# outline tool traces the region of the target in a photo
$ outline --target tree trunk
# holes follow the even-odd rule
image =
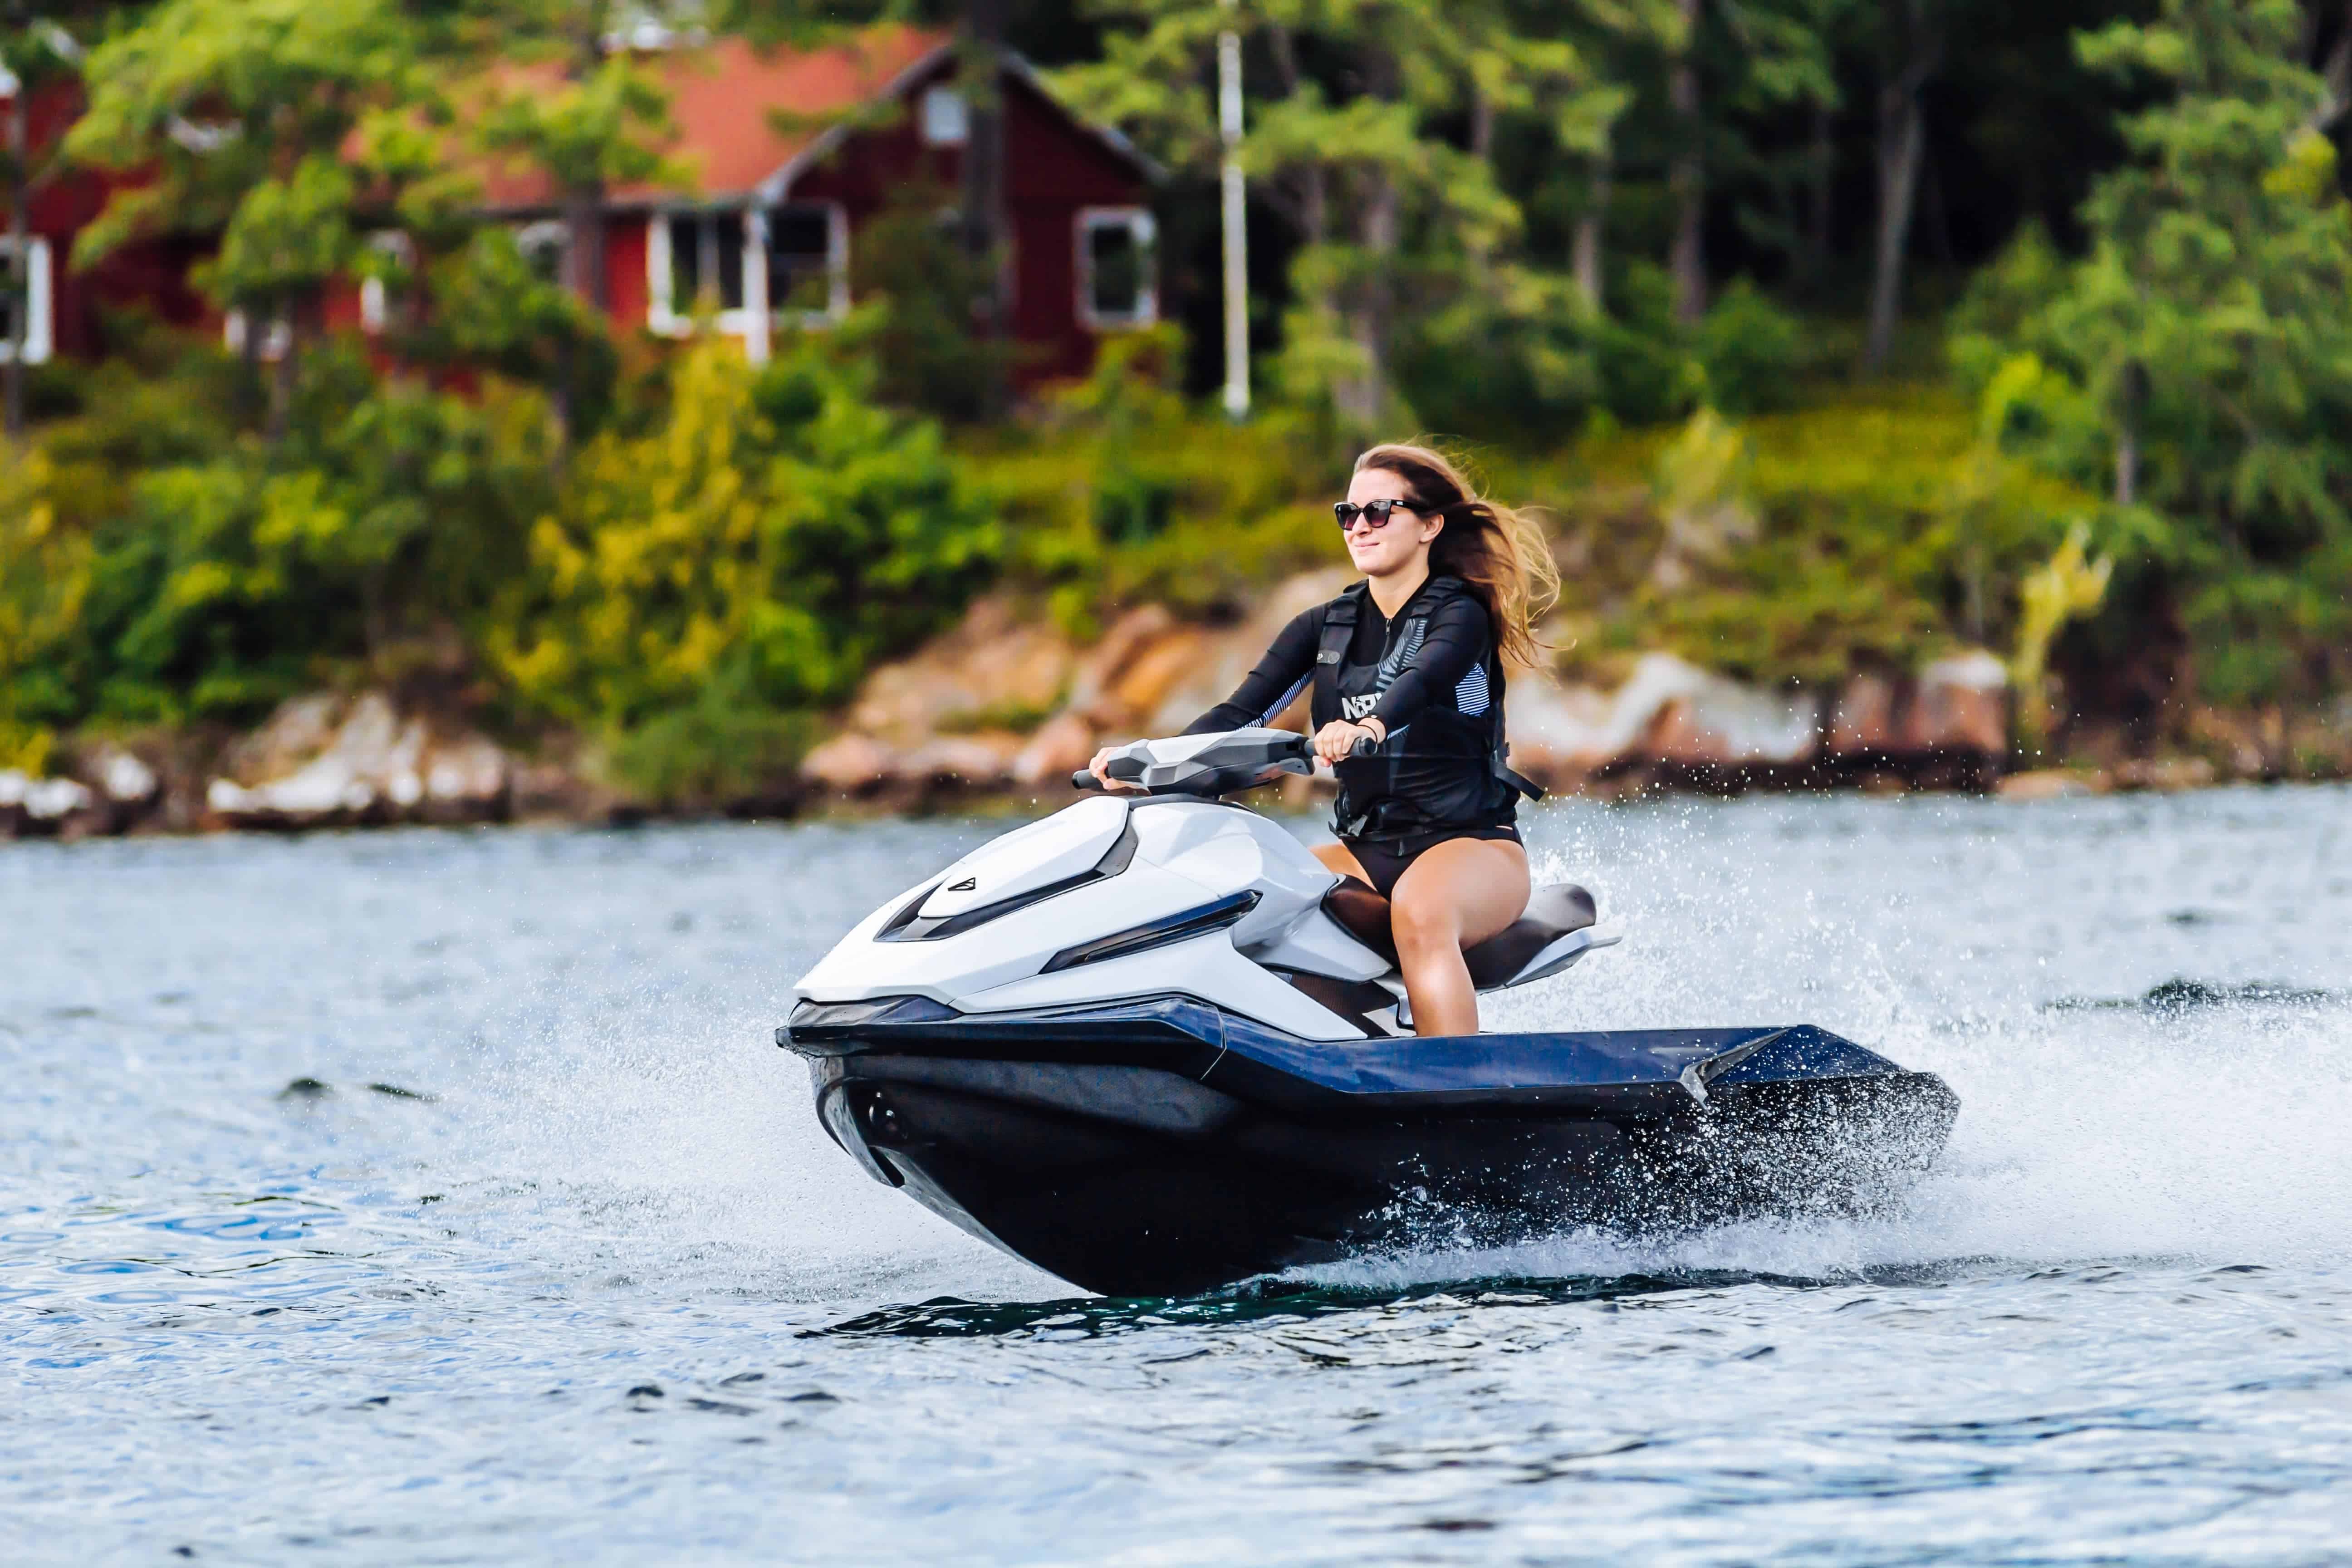
[[[2315,65],[2325,88],[2323,99],[2315,108],[2306,124],[2310,130],[2325,132],[2342,117],[2352,100],[2352,4],[2346,5],[2338,33],[2326,58]],[[2306,26],[2315,35],[2320,14],[2315,10],[2306,15]],[[2313,45],[2307,43],[2303,52],[2308,58]]]
[[[300,342],[299,313],[293,300],[284,305],[285,342],[271,374],[265,439],[272,447],[283,440],[290,426],[291,407],[298,385]],[[253,337],[254,327],[249,319],[247,328],[248,341]]]
[[[1399,197],[1393,182],[1383,169],[1369,174],[1358,238],[1366,259],[1349,314],[1349,328],[1362,362],[1360,374],[1336,389],[1335,400],[1342,411],[1365,428],[1377,425],[1387,410],[1386,355],[1394,305],[1391,268],[1400,237]]]
[[[565,246],[559,265],[559,284],[601,321],[610,307],[606,258],[605,188],[600,180],[566,187],[561,198]],[[568,339],[556,349],[551,402],[557,426],[551,466],[560,473],[576,439],[580,393],[577,384],[580,357]],[[584,80],[603,65],[604,50],[598,30],[593,25],[574,37],[569,73],[572,80]]]
[[[1496,117],[1492,100],[1474,84],[1470,93],[1469,152],[1482,165],[1490,162]],[[1467,268],[1474,287],[1483,290],[1489,279],[1491,257],[1489,244],[1480,236],[1466,246]]]
[[[2116,505],[2126,507],[2137,504],[2140,459],[2138,428],[2146,391],[2146,375],[2140,365],[2127,365],[2123,373],[2115,461],[2114,497]]]
[[[20,81],[10,103],[7,137],[10,264],[15,300],[10,314],[9,353],[0,373],[5,378],[5,434],[10,443],[20,441],[26,430],[24,354],[29,339],[30,281],[31,276],[25,166],[27,153],[26,85]]]
[[[1571,239],[1571,268],[1575,288],[1585,309],[1596,316],[1603,310],[1605,289],[1603,242],[1613,179],[1613,151],[1606,142],[1592,160],[1587,203],[1576,220]]]
[[[1941,38],[1927,12],[1932,0],[1909,0],[1901,15],[1907,37],[1900,69],[1890,67],[1879,90],[1877,108],[1877,229],[1870,311],[1861,369],[1865,375],[1879,374],[1887,362],[1899,320],[1902,276],[1916,205],[1924,147],[1924,122],[1919,101],[1920,90],[1940,64]]]
[[[600,315],[610,307],[605,252],[604,191],[601,182],[569,188],[564,194],[562,210],[566,245],[562,262],[561,275],[564,289]]]
[[[604,184],[599,180],[567,188],[562,195],[566,248],[560,271],[563,287],[601,315],[609,306],[605,250]],[[600,9],[582,5],[573,19],[579,29],[572,37],[567,77],[573,81],[585,81],[602,67],[604,58]]]
[[[1831,109],[1825,102],[1813,105],[1811,145],[1808,163],[1808,207],[1802,276],[1808,283],[1817,282],[1826,268],[1832,244],[1833,184],[1835,153]]]
[[[1680,144],[1670,171],[1670,184],[1677,215],[1670,258],[1676,321],[1687,326],[1696,324],[1707,309],[1707,285],[1704,250],[1705,200],[1704,130],[1700,110],[1700,88],[1696,60],[1696,41],[1705,0],[1676,0],[1685,31],[1683,47],[1674,58],[1668,88]]]
[[[1324,164],[1309,161],[1295,173],[1296,199],[1293,216],[1304,247],[1321,246],[1328,238],[1328,179]],[[1267,27],[1271,54],[1286,97],[1297,93],[1301,79],[1291,32],[1277,23]]]
[[[967,140],[963,150],[961,228],[964,249],[975,264],[974,332],[985,344],[998,344],[1005,334],[1003,287],[1004,156],[1003,67],[1009,0],[967,0],[968,34],[961,83],[967,107]],[[1008,398],[997,353],[986,354],[982,414],[990,420],[1002,416]]]

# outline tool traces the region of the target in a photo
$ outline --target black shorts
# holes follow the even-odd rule
[[[1522,842],[1516,826],[1444,830],[1402,839],[1380,842],[1366,839],[1344,838],[1340,840],[1362,866],[1375,890],[1384,897],[1392,897],[1397,881],[1416,858],[1439,844],[1460,839]]]

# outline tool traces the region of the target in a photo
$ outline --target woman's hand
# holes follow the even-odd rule
[[[1361,724],[1336,719],[1323,726],[1315,735],[1313,744],[1316,756],[1326,763],[1335,763],[1350,756],[1359,742],[1366,740],[1378,743],[1385,739],[1385,727],[1376,720]]]
[[[1144,786],[1139,784],[1114,779],[1106,771],[1108,762],[1122,746],[1106,745],[1096,753],[1089,764],[1089,771],[1108,792],[1144,793]]]

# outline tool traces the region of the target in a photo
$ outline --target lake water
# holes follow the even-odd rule
[[[1540,870],[1587,881],[1626,942],[1488,1016],[1569,1028],[1815,1021],[1947,1078],[1964,1103],[1950,1151],[1904,1215],[1864,1224],[1743,1226],[1666,1246],[1572,1235],[1504,1251],[1371,1258],[1265,1287],[1167,1303],[1095,1300],[970,1240],[864,1176],[816,1128],[801,1063],[770,1043],[795,977],[865,910],[1002,826],[968,822],[369,835],[0,846],[0,1562],[45,1563],[2343,1563],[2352,1542],[2352,791],[2317,787],[2025,805],[1948,798],[1557,804],[1529,816]]]

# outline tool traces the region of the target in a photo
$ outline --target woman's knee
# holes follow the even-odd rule
[[[1444,895],[1444,891],[1400,887],[1391,902],[1391,928],[1401,953],[1458,948],[1461,928],[1461,914],[1452,900]]]

